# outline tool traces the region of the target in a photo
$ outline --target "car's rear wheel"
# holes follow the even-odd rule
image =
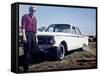
[[[86,44],[83,44],[81,49],[80,47],[80,50],[84,51],[88,48],[86,48]]]
[[[63,60],[63,59],[65,55],[65,49],[63,44],[60,44],[58,48],[57,49],[57,59],[59,60]]]

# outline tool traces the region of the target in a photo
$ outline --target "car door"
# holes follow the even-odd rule
[[[76,33],[76,48],[80,48],[82,45],[82,36],[80,31],[78,27],[75,27]]]
[[[71,31],[72,35],[70,39],[71,39],[72,47],[71,45],[72,49],[72,50],[77,48],[78,40],[76,32],[76,28],[73,26]]]

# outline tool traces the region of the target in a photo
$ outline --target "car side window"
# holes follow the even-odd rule
[[[77,35],[81,35],[81,33],[78,27],[76,27],[76,33]]]
[[[72,27],[72,34],[76,34],[76,32],[75,27]]]

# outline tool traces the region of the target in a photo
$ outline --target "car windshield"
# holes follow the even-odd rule
[[[47,29],[46,31],[49,32],[61,32],[68,33],[70,30],[70,25],[68,24],[53,24],[55,25],[50,25]]]

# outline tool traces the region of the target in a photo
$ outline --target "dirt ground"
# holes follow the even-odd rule
[[[53,60],[53,59],[49,57],[45,54],[42,52],[36,52],[33,58],[33,63],[30,67],[29,65],[29,71],[28,69],[29,73],[31,71],[35,72],[40,71],[44,71],[59,70],[64,70],[79,69],[94,68],[98,67],[97,66],[96,53],[96,43],[94,42],[93,42],[89,43],[89,44],[84,51],[80,50],[75,50],[68,52],[68,53],[62,61]],[[19,51],[19,56],[20,54],[19,59],[19,63],[20,61],[19,66],[20,64],[19,69],[20,70],[18,71],[23,72],[22,61],[23,63],[22,58],[21,54],[24,52],[22,52],[22,48],[20,46]]]

